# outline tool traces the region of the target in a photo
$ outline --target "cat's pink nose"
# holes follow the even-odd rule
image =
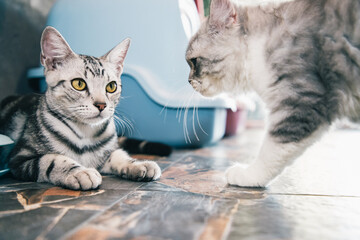
[[[106,107],[107,106],[106,103],[96,102],[95,101],[94,106],[98,108],[100,112],[103,111]]]

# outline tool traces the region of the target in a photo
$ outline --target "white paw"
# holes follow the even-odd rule
[[[238,164],[228,168],[225,174],[228,184],[243,187],[265,187],[268,183],[266,180],[266,174],[263,172],[258,171],[254,170],[250,167],[246,168],[243,166]]]
[[[75,190],[87,190],[94,189],[98,188],[102,181],[102,177],[98,171],[92,168],[80,168],[80,170],[75,170],[68,175],[65,179],[64,185],[68,188]]]
[[[150,181],[159,179],[161,175],[161,170],[159,166],[154,162],[150,161],[136,161],[132,163],[127,167],[128,168],[122,170],[121,173],[121,177],[127,179],[138,181]]]

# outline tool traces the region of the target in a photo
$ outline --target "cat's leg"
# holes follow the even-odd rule
[[[151,161],[138,161],[130,157],[123,149],[118,149],[113,152],[100,171],[104,173],[116,174],[122,178],[137,181],[150,181],[159,179],[161,175],[161,170],[159,166],[155,162]]]
[[[258,156],[254,162],[247,167],[238,164],[231,167],[227,170],[226,175],[227,182],[230,184],[245,187],[265,187],[273,180],[289,165],[307,149],[312,144],[328,129],[328,125],[324,124],[318,127],[316,131],[313,132],[306,137],[298,139],[299,135],[295,137],[296,141],[281,141],[281,139],[270,132],[266,135]],[[295,130],[293,134],[297,134]]]
[[[13,157],[10,162],[10,168],[13,174],[18,178],[25,180],[30,180],[40,182],[48,182],[56,185],[75,190],[85,190],[96,189],[102,183],[102,178],[99,172],[93,168],[87,168],[79,164],[79,163],[72,159],[63,155],[57,154],[48,154],[38,158],[39,157],[29,158],[24,158],[23,156],[19,155]]]

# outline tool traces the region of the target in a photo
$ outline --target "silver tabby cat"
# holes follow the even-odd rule
[[[358,122],[360,115],[360,0],[301,0],[266,3],[258,5],[236,5],[228,0],[211,0],[210,15],[190,42],[186,54],[186,58],[191,68],[189,80],[194,89],[206,96],[212,96],[221,92],[235,94],[254,89],[266,104],[269,110],[267,133],[259,153],[255,161],[247,167],[236,165],[227,170],[226,177],[229,184],[248,187],[263,187],[267,185],[324,133],[335,119],[345,117]]]
[[[120,78],[123,68],[123,63],[129,47],[130,40],[126,39],[106,54],[100,58],[75,54],[59,32],[51,27],[47,27],[42,34],[41,45],[41,62],[45,69],[46,80],[48,87],[45,95],[33,95],[18,97],[10,97],[1,102],[0,123],[0,132],[8,135],[17,142],[10,155],[9,167],[14,176],[20,179],[42,182],[48,182],[71,189],[87,190],[96,188],[102,183],[102,178],[99,172],[116,174],[123,178],[140,181],[148,181],[158,179],[162,172],[156,163],[149,161],[135,161],[123,150],[119,148],[113,117],[115,108],[119,101],[121,93],[121,82]]]

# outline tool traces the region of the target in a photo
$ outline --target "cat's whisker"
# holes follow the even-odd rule
[[[183,101],[178,108],[177,113],[178,122],[180,123],[182,114],[182,111],[185,107],[186,102],[186,98],[185,97]]]
[[[188,139],[187,124],[187,109],[186,107],[184,112],[183,119],[183,131],[185,139],[186,144],[187,143],[191,143],[191,140]]]
[[[130,119],[129,119],[122,113],[117,110],[119,109],[115,109],[115,113],[114,116],[118,122],[122,127],[121,131],[122,130],[125,133],[126,130],[130,135],[132,135],[135,129],[133,124]]]
[[[120,122],[122,132],[121,136],[124,136],[127,130],[127,127],[125,123],[122,119],[119,119],[119,124]]]
[[[192,117],[193,123],[192,125],[194,134],[198,142],[199,140],[200,142],[199,136],[198,138],[197,132],[195,126],[195,114],[196,108],[195,103],[194,103],[192,111],[193,113]],[[192,97],[192,99],[194,95],[193,93]]]
[[[132,129],[129,127],[127,122],[122,119],[119,119],[120,125],[121,123],[123,133],[122,135],[126,134],[124,133],[127,132],[131,135],[132,135]]]
[[[125,99],[131,98],[131,96],[122,96],[121,95],[120,100]]]
[[[198,106],[196,109],[196,114],[198,125],[200,129],[204,134],[208,136],[208,134],[203,128],[200,122],[199,117],[198,110]]]
[[[113,117],[115,125],[119,127],[120,127],[121,132],[121,136],[123,136],[124,132],[125,133],[123,124],[122,123],[118,116],[114,115]]]
[[[191,96],[190,94],[188,97],[184,97],[184,100],[183,101],[180,105],[180,112],[179,116],[177,116],[179,120],[179,124],[181,119],[182,114],[182,110],[185,110],[189,104],[189,100]],[[194,93],[193,91],[192,96]],[[179,108],[178,109],[179,111]]]
[[[176,90],[173,94],[174,97],[176,98],[178,94],[180,94],[186,86],[183,85],[183,86]],[[165,109],[167,108],[170,101],[170,100],[165,103],[167,104],[165,104],[160,112],[160,116],[164,110]]]
[[[187,122],[188,116],[189,107],[190,103],[192,100],[194,93],[195,92],[193,92],[184,106],[185,106],[185,108],[183,120],[183,126],[185,138],[186,143],[187,142],[192,143],[191,141],[190,134],[189,134]]]
[[[182,113],[182,111],[184,108],[186,101],[187,98],[185,97],[183,97],[183,101],[177,109],[176,117],[176,119],[177,117],[179,124],[181,119]],[[186,86],[187,85],[183,85],[180,89],[175,92],[176,93],[180,93],[180,91],[182,91]]]
[[[122,114],[122,119],[124,123],[127,127],[129,131],[130,134],[133,134],[133,132],[135,129],[133,124],[131,120],[125,116],[123,115]]]
[[[128,118],[124,117],[124,119],[122,119],[126,127],[130,134],[131,135],[132,135],[134,130],[135,130],[133,125],[132,123]]]
[[[190,143],[191,145],[191,141],[187,127],[187,120],[188,112],[188,108],[186,108],[184,112],[183,127],[185,138],[186,143]]]

